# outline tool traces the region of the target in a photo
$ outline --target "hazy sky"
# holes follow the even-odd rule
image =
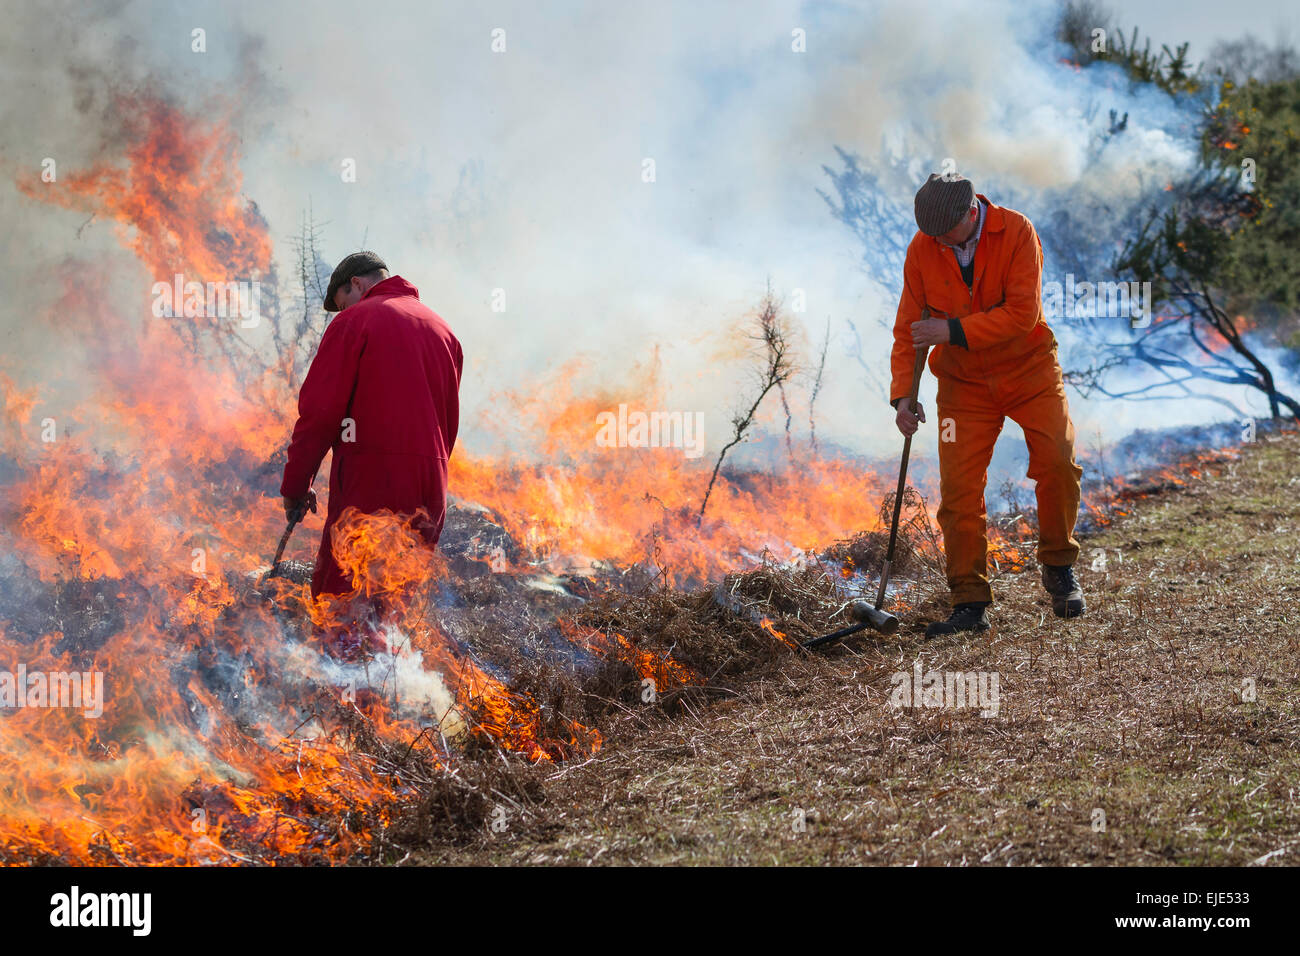
[[[1134,27],[1153,35],[1153,46],[1166,42],[1172,48],[1183,42],[1190,43],[1189,53],[1194,61],[1208,56],[1216,41],[1237,39],[1249,33],[1270,45],[1280,39],[1295,42],[1300,41],[1300,5],[1291,0],[1257,0],[1241,5],[1203,0],[1124,0],[1109,5],[1119,25],[1129,32]]]

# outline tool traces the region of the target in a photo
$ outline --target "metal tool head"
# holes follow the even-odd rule
[[[896,633],[899,627],[899,621],[895,616],[871,606],[868,602],[859,600],[852,603],[848,609],[848,616],[854,621],[868,625],[876,631],[887,635]]]

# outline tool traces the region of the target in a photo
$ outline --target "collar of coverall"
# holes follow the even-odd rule
[[[985,195],[976,193],[976,198],[986,204],[985,222],[982,233],[1004,230],[1005,218],[1001,208],[992,203]]]
[[[359,301],[363,301],[375,295],[409,295],[419,299],[418,289],[399,275],[392,275],[370,287]]]

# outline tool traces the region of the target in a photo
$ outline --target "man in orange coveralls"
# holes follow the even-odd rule
[[[915,217],[919,230],[908,246],[891,356],[891,398],[900,432],[910,436],[926,418],[918,402],[916,414],[904,406],[911,389],[916,347],[933,346],[928,365],[937,379],[941,503],[938,512],[947,560],[947,576],[954,610],[948,619],[928,626],[927,637],[987,630],[992,594],[987,577],[987,531],[984,495],[988,465],[1006,416],[1023,428],[1029,452],[1028,477],[1036,482],[1039,529],[1038,559],[1043,583],[1058,618],[1082,615],[1086,606],[1072,569],[1080,548],[1072,533],[1079,509],[1081,470],[1074,459],[1074,435],[1054,335],[1045,323],[1041,295],[1042,250],[1036,231],[1027,217],[976,194],[970,181],[956,174],[932,174],[915,196]],[[933,318],[920,319],[926,306]]]
[[[288,451],[281,489],[286,515],[316,509],[315,495],[310,486],[326,452],[332,450],[329,505],[312,582],[312,594],[347,594],[352,583],[339,567],[332,550],[331,531],[344,509],[350,506],[367,515],[385,509],[410,517],[427,546],[435,548],[445,520],[448,461],[457,437],[459,416],[458,392],[463,366],[462,347],[445,322],[419,300],[417,288],[400,276],[390,276],[383,261],[371,251],[348,255],[335,269],[323,301],[325,310],[340,313],[327,327],[299,395],[299,414]]]

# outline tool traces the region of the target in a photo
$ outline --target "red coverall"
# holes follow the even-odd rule
[[[335,561],[330,544],[330,530],[344,509],[351,505],[364,514],[386,509],[413,516],[422,511],[415,523],[430,547],[435,547],[445,519],[448,460],[457,436],[459,413],[458,393],[463,365],[462,347],[445,322],[419,300],[417,288],[399,276],[391,276],[370,288],[360,302],[340,312],[327,327],[299,395],[299,409],[280,491],[291,499],[305,496],[327,450],[333,449],[327,514],[311,587],[312,595],[348,593],[352,588]]]
[[[1080,550],[1073,533],[1079,507],[1081,470],[1074,459],[1074,436],[1055,337],[1045,322],[1041,298],[1042,249],[1031,222],[1019,212],[994,205],[980,195],[989,206],[973,264],[973,287],[967,288],[954,253],[934,238],[918,232],[908,247],[904,270],[904,287],[896,316],[891,363],[891,403],[910,393],[915,356],[910,327],[928,305],[933,318],[955,319],[967,344],[938,345],[930,352],[929,367],[938,381],[937,391],[941,504],[937,516],[942,531],[952,603],[993,601],[987,575],[986,477],[994,446],[1007,416],[1023,428],[1029,454],[1028,478],[1035,480],[1039,525],[1038,558],[1041,564],[1071,565]]]

